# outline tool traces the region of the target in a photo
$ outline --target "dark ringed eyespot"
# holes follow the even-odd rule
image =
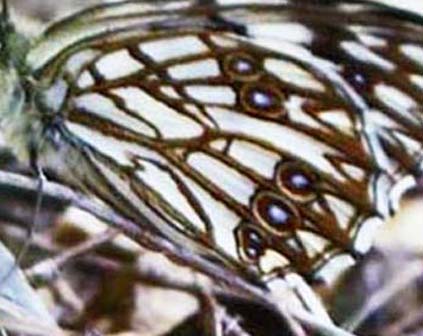
[[[256,83],[255,84],[247,85],[242,88],[240,96],[242,105],[248,112],[265,116],[279,116],[285,114],[285,110],[283,104],[284,97],[283,93],[279,91],[280,90],[270,84]]]
[[[280,165],[277,170],[276,175],[276,182],[280,189],[291,197],[295,199],[304,201],[309,200],[315,196],[316,187],[316,183],[318,178],[317,175],[305,166],[299,163],[288,162]]]
[[[265,255],[265,250],[266,246],[265,241],[261,233],[257,230],[251,226],[244,225],[238,228],[236,233],[240,252],[242,256],[251,262],[257,262],[261,256]]]
[[[372,75],[373,72],[369,69],[368,70],[364,67],[359,67],[350,65],[345,67],[343,71],[343,75],[348,82],[359,92],[366,92],[371,89]]]
[[[300,217],[294,205],[286,199],[272,192],[262,192],[256,196],[252,203],[253,211],[254,215],[259,223],[266,228],[277,234],[281,234],[295,230],[300,224]]]
[[[253,80],[257,79],[260,74],[260,67],[256,59],[248,54],[242,53],[234,53],[226,56],[223,62],[224,72],[231,77],[236,80],[243,81]]]

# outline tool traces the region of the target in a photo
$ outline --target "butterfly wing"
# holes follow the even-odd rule
[[[333,2],[323,5],[314,1],[280,4],[274,1],[220,2],[194,6],[186,2],[147,4],[129,1],[119,5],[103,6],[50,28],[28,58],[36,78],[51,87],[39,97],[40,110],[51,111],[46,143],[53,149],[43,158],[46,164],[53,167],[66,179],[102,199],[141,224],[146,222],[172,240],[187,244],[240,269],[254,269],[263,277],[294,270],[305,276],[330,278],[339,267],[348,265],[369,248],[376,228],[393,206],[393,200],[403,186],[413,183],[412,174],[419,170],[421,144],[422,26],[415,17],[404,19],[381,7]],[[91,17],[89,33],[82,36],[82,18]],[[48,44],[62,46],[46,52]]]

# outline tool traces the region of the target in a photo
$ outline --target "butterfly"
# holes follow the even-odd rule
[[[402,192],[413,185],[421,171],[423,67],[423,18],[401,10],[364,1],[310,0],[194,0],[188,1],[122,1],[89,8],[53,24],[36,38],[23,37],[5,13],[1,22],[0,119],[5,138],[22,160],[29,160],[53,171],[63,181],[101,199],[123,215],[169,239],[240,273],[253,272],[263,281],[293,272],[309,279],[330,279],[368,251],[379,226],[394,211]]]

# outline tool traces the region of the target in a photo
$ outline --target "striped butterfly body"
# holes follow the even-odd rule
[[[423,21],[420,17],[379,5],[356,1],[217,0],[213,1],[128,1],[91,8],[53,25],[35,40],[28,42],[14,33],[10,25],[3,25],[1,118],[5,136],[24,160],[34,153],[40,165],[52,169],[65,181],[103,200],[121,213],[195,252],[211,257],[240,272],[253,271],[262,280],[294,271],[307,278],[329,279],[340,269],[349,265],[369,249],[377,226],[393,211],[403,190],[413,185],[420,170],[422,141],[423,43]]]

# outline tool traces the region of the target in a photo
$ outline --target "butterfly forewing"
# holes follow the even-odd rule
[[[375,228],[392,206],[392,195],[407,175],[417,172],[421,147],[422,26],[370,6],[324,5],[313,2],[276,4],[272,2],[197,5],[179,2],[167,14],[161,5],[130,15],[124,12],[126,4],[104,8],[94,13],[105,24],[83,39],[76,33],[66,40],[73,42],[62,50],[44,53],[45,64],[33,61],[38,79],[52,82],[51,88],[42,95],[43,108],[55,111],[52,129],[68,147],[62,173],[67,179],[101,198],[138,222],[147,221],[170,239],[193,247],[241,269],[250,267],[265,276],[292,270],[306,276],[328,276],[340,265],[349,264],[369,248]],[[41,41],[28,60],[34,60],[46,42]],[[110,29],[113,19],[123,24],[118,30]],[[54,25],[45,36],[59,35]],[[164,22],[160,17],[172,14],[172,20]],[[142,30],[132,24],[138,16]],[[68,169],[76,154],[78,162]]]

